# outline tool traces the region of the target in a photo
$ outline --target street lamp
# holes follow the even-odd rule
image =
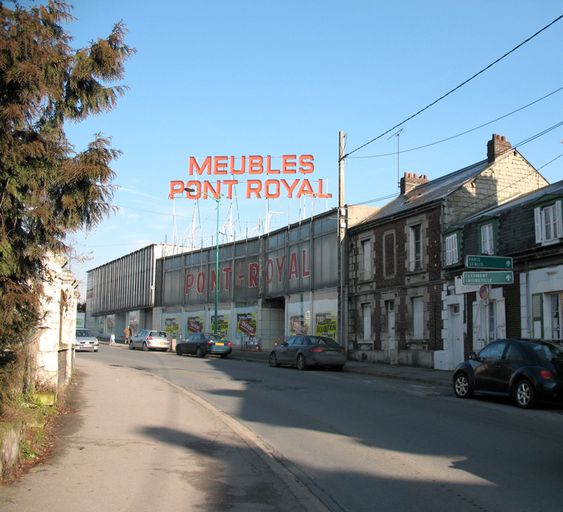
[[[214,333],[217,337],[218,331],[218,304],[219,282],[219,220],[219,216],[220,194],[215,198],[216,204],[216,253],[215,276],[215,283],[214,306]]]
[[[216,201],[216,250],[215,275],[214,311],[214,315],[213,330],[215,335],[219,334],[218,333],[218,310],[219,288],[219,257],[220,253],[219,244],[219,209],[221,196],[219,195],[213,199]],[[184,187],[184,191],[189,193],[197,190],[189,187]]]

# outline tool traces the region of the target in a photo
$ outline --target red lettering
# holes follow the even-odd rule
[[[306,180],[303,180],[299,189],[297,193],[297,198],[301,198],[304,195],[310,196],[314,196],[314,193],[311,185],[309,181],[310,180],[304,179]]]
[[[261,174],[264,172],[263,163],[263,157],[258,155],[253,155],[248,157],[249,168],[248,170],[249,174]]]
[[[204,292],[205,290],[205,275],[203,272],[199,272],[197,278],[197,292],[200,294]]]
[[[318,182],[319,188],[318,186],[318,191],[316,195],[317,198],[332,198],[332,194],[327,193],[323,193],[323,179],[319,179]]]
[[[216,275],[215,270],[212,270],[211,273],[211,284],[210,282],[211,287],[211,291],[214,291],[215,289],[217,278],[216,280]]]
[[[194,278],[193,274],[189,273],[186,273],[185,277],[184,286],[184,294],[188,294],[194,283]]]
[[[309,174],[314,172],[314,159],[313,155],[301,155],[299,158],[299,164],[300,166],[299,171],[303,174]]]
[[[292,185],[290,186],[285,179],[282,179],[281,182],[282,185],[287,189],[288,193],[288,198],[292,198],[292,195],[293,191],[296,187],[299,182],[299,180],[298,179],[294,180]]]
[[[176,180],[174,181],[170,181],[170,185],[168,199],[172,199],[178,194],[183,192],[184,190],[184,183],[185,182]]]
[[[272,169],[271,166],[271,161],[272,157],[268,155],[267,157],[266,155],[266,174],[279,174],[281,170],[277,169]]]
[[[235,164],[236,157],[232,156],[230,158],[230,170],[231,174],[236,174],[234,175],[243,174],[246,172],[246,157],[244,156],[241,157],[241,167],[240,169],[236,169]]]
[[[303,249],[302,254],[302,276],[303,278],[308,277],[310,277],[310,269],[308,263],[309,263],[308,258],[308,251]]]
[[[266,281],[269,285],[273,280],[274,274],[274,266],[273,261],[272,259],[268,259],[266,263]]]
[[[282,173],[285,174],[295,174],[296,172],[296,155],[283,155],[282,158]]]
[[[214,164],[213,168],[214,170],[214,174],[227,174],[227,165],[228,157],[226,156],[216,156],[214,159]]]
[[[253,194],[258,199],[262,198],[260,193],[262,188],[262,182],[259,180],[249,180],[248,179],[247,184],[246,199],[250,199]]]
[[[223,180],[223,182],[221,182],[227,186],[227,191],[226,196],[229,200],[233,198],[233,187],[238,184],[238,180]]]
[[[222,269],[225,275],[225,290],[230,290],[230,276],[232,272],[232,268],[230,267],[225,267]]]
[[[270,179],[271,180],[266,180],[264,183],[265,187],[265,191],[264,196],[268,199],[279,198],[280,196],[280,184],[278,180]],[[272,193],[271,189],[271,186],[273,185],[274,190]]]
[[[204,181],[203,184],[203,196],[206,200],[211,194],[212,197],[216,199],[220,197],[221,181],[217,181],[216,184],[216,188],[214,188],[210,181]]]
[[[296,253],[292,252],[290,255],[289,271],[288,275],[288,279],[290,280],[294,278],[299,278],[298,271],[297,257]]]
[[[201,182],[199,181],[191,180],[193,181],[188,181],[186,184],[186,197],[189,199],[200,199],[202,194],[201,189]]]
[[[276,262],[278,273],[278,281],[281,282],[282,282],[283,277],[283,273],[285,262],[285,256],[283,256],[280,263],[279,257],[278,259],[276,256]]]
[[[194,174],[194,169],[196,174],[201,175],[205,173],[211,174],[211,157],[207,156],[201,166],[199,166],[196,157],[190,156],[189,159],[189,167],[188,172],[190,176]]]
[[[249,266],[249,278],[248,287],[251,288],[256,288],[258,287],[259,265],[258,263],[250,263]]]

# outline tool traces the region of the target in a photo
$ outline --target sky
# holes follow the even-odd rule
[[[407,171],[427,175],[432,180],[486,158],[486,143],[494,133],[504,135],[514,146],[563,121],[563,90],[554,92],[563,87],[563,19],[451,94],[403,125],[400,135],[379,136],[450,91],[563,14],[561,0],[541,0],[405,1],[397,2],[351,0],[347,2],[300,0],[269,1],[237,0],[142,2],[127,0],[76,0],[72,12],[76,20],[66,27],[76,49],[109,34],[115,22],[123,21],[129,31],[125,41],[137,51],[127,62],[122,83],[130,88],[114,110],[67,127],[67,134],[77,151],[84,149],[95,133],[103,132],[122,153],[112,166],[116,174],[114,201],[117,211],[91,231],[77,233],[68,239],[73,248],[71,263],[85,301],[86,271],[152,243],[213,245],[218,213],[222,243],[230,228],[237,239],[261,234],[268,225],[273,230],[338,205],[338,131],[346,132],[346,152],[353,152],[345,161],[345,203],[382,206],[398,193],[397,178]],[[314,174],[291,177],[323,182],[332,199],[245,199],[245,183],[237,186],[233,200],[168,199],[170,180],[188,180],[189,157],[268,155],[279,165],[281,155],[314,155]],[[563,129],[562,125],[517,148],[551,183],[563,177]],[[554,94],[518,112],[480,128],[472,130],[550,94]],[[442,140],[470,130],[467,134],[421,149],[397,153]],[[375,142],[353,151],[378,136]]]

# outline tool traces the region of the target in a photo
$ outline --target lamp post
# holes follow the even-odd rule
[[[219,285],[219,251],[220,253],[219,244],[219,216],[220,194],[215,198],[216,204],[216,252],[215,275],[215,283],[214,306],[214,333],[217,337],[218,331],[218,307]]]

